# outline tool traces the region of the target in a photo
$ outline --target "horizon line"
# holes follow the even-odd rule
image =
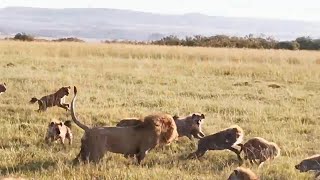
[[[128,11],[140,13],[147,13],[157,15],[177,16],[194,15],[204,16],[211,17],[218,17],[229,18],[246,19],[265,20],[269,20],[288,21],[307,22],[319,22],[320,24],[320,20],[315,20],[295,19],[288,19],[282,18],[276,19],[278,18],[264,17],[258,17],[238,16],[233,16],[213,15],[209,15],[204,13],[196,12],[176,13],[164,13],[148,11],[145,11],[130,9],[108,8],[106,7],[68,7],[64,8],[50,7],[41,7],[21,6],[6,6],[4,7],[0,7],[0,11],[1,9],[16,8],[30,8],[39,9],[58,10],[77,9],[106,9],[111,10]]]

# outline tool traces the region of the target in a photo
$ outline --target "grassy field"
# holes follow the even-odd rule
[[[256,50],[242,49],[204,48],[145,46],[110,44],[68,43],[31,43],[0,41],[0,82],[6,82],[8,91],[0,97],[0,166],[1,176],[20,177],[39,179],[181,179],[226,179],[232,170],[238,166],[236,155],[228,151],[210,151],[200,160],[186,160],[186,156],[196,148],[197,140],[191,141],[184,137],[169,146],[152,150],[147,156],[141,166],[117,154],[107,153],[103,161],[97,165],[72,166],[71,162],[79,151],[83,130],[73,125],[74,145],[63,148],[60,143],[48,145],[43,142],[48,124],[53,117],[63,120],[71,119],[69,113],[55,106],[44,113],[34,112],[39,106],[28,104],[32,96],[40,97],[54,92],[62,86],[77,86],[79,93],[77,104],[77,112],[81,121],[88,125],[97,126],[105,125],[113,126],[122,118],[146,115],[155,112],[164,112],[172,114],[186,115],[193,112],[205,113],[206,117],[203,129],[206,134],[210,134],[234,124],[240,125],[245,131],[245,140],[258,135],[279,144],[282,150],[280,158],[266,164],[260,169],[247,163],[243,165],[252,168],[264,180],[295,180],[312,179],[313,173],[299,173],[293,166],[307,156],[319,153],[320,135],[319,131],[320,109],[320,52],[312,51]],[[282,87],[275,89],[267,86],[271,84],[276,84]],[[66,99],[70,103],[73,93]],[[13,62],[13,66],[6,65]]]

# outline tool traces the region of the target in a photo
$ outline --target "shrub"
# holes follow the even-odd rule
[[[23,33],[17,33],[14,37],[13,39],[15,40],[26,41],[34,41],[34,37],[30,35]]]
[[[285,49],[294,50],[298,50],[300,47],[299,43],[298,43],[295,41],[281,41],[283,42],[278,42],[276,46],[276,49]]]
[[[86,42],[82,40],[74,37],[69,37],[67,38],[61,38],[53,40],[51,41],[58,42]]]

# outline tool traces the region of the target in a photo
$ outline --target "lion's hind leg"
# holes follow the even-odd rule
[[[141,162],[145,157],[147,153],[147,151],[140,151],[137,155],[136,153],[136,157],[139,165],[140,163],[141,165]]]

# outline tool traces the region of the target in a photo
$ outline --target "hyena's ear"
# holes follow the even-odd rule
[[[6,83],[5,82],[2,84],[6,86]]]
[[[205,119],[205,115],[203,114],[201,114],[201,119]]]
[[[49,125],[49,126],[53,126],[54,124],[54,122],[50,122]]]
[[[175,120],[176,120],[180,117],[178,115],[174,115],[173,118]]]
[[[60,122],[59,125],[62,126],[63,126],[63,122]]]
[[[66,88],[71,89],[71,86],[69,86]]]
[[[234,173],[237,177],[238,176],[238,172],[239,173],[237,169],[235,171],[234,169]]]
[[[64,126],[65,125],[70,128],[71,128],[71,122],[72,121],[68,120],[64,122]]]

